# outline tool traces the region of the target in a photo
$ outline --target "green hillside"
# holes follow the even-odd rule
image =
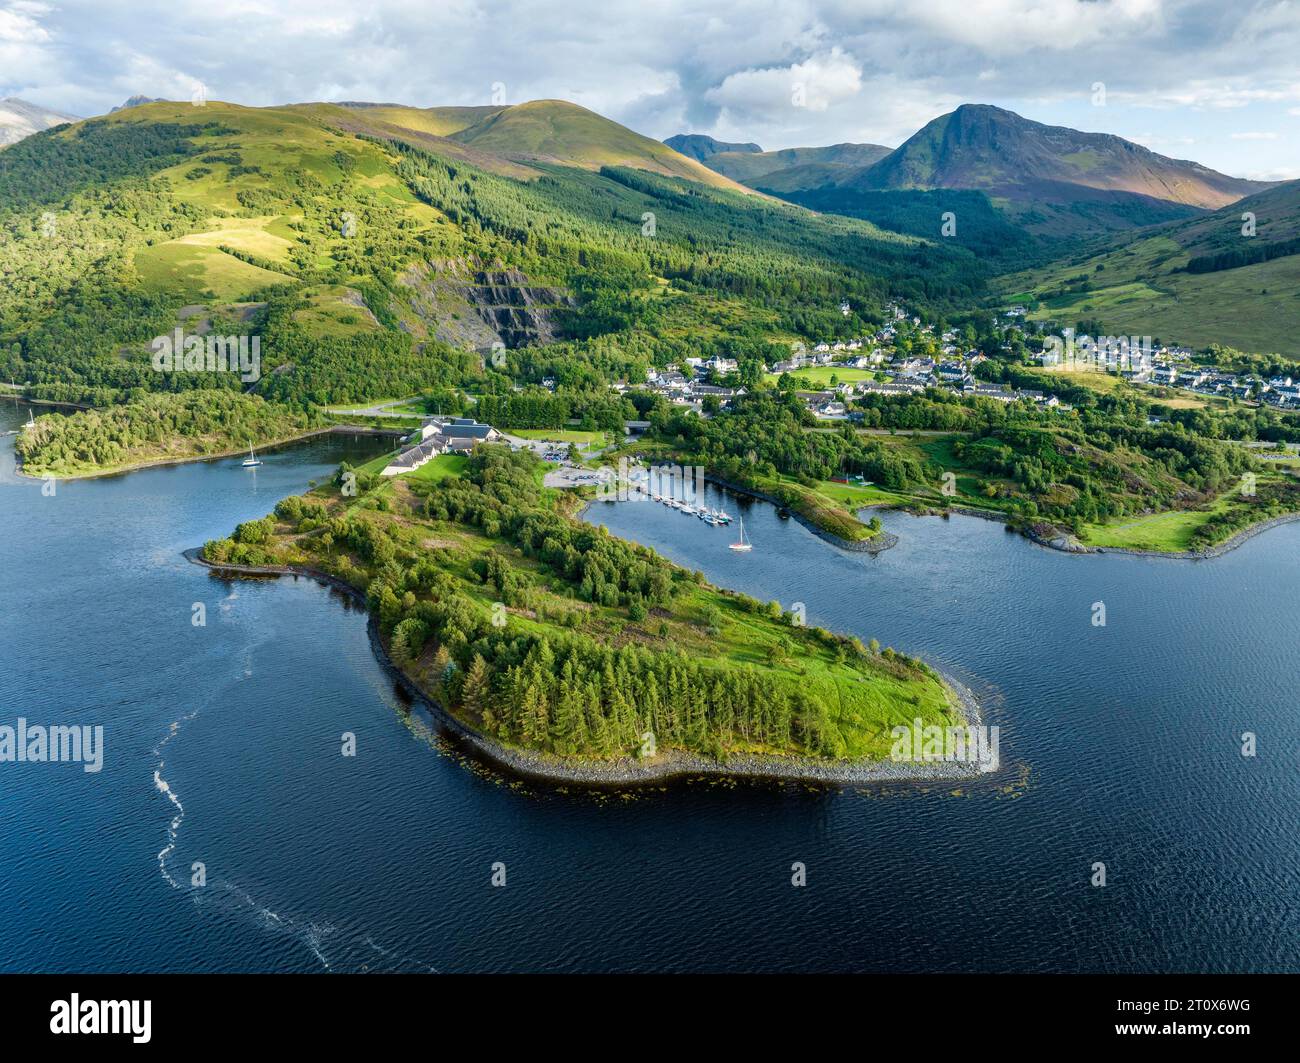
[[[1008,302],[1031,303],[1033,320],[1099,320],[1109,334],[1140,334],[1196,346],[1223,345],[1250,352],[1296,354],[1300,323],[1300,182],[1291,182],[1257,194],[1195,220],[1161,228],[1142,239],[1113,246],[1094,255],[1057,262],[1043,268],[1002,278],[998,285]],[[1255,236],[1243,235],[1243,214],[1255,215]]]
[[[300,406],[355,403],[431,389],[507,387],[522,366],[544,361],[513,354],[504,374],[485,374],[483,355],[499,342],[510,348],[554,349],[545,371],[569,374],[589,388],[617,373],[638,377],[649,364],[721,348],[757,359],[794,338],[856,335],[883,317],[883,305],[893,297],[934,306],[969,304],[983,284],[980,264],[956,250],[724,188],[709,170],[707,184],[611,163],[628,161],[695,171],[688,159],[579,108],[541,103],[482,114],[320,104],[258,109],[214,102],[202,107],[160,101],[35,136],[0,154],[0,375],[25,383],[33,396],[103,405],[158,390],[243,389]],[[179,326],[202,335],[258,335],[263,359],[261,379],[250,383],[213,371],[161,374],[150,366],[149,342]],[[538,149],[526,167],[480,146]],[[478,117],[448,138],[432,131]],[[582,166],[539,158],[562,154]]]
[[[845,143],[821,147],[801,147],[756,153],[727,151],[717,153],[704,160],[706,165],[722,174],[756,189],[780,194],[831,185],[854,170],[873,164],[888,155],[892,149],[879,145]]]
[[[451,138],[479,149],[512,158],[561,163],[595,169],[606,166],[626,166],[684,178],[710,186],[748,192],[746,188],[657,141],[641,135],[577,105],[561,100],[539,100],[503,108],[451,134]]]

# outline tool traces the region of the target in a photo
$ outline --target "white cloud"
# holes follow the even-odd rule
[[[859,92],[862,83],[860,66],[837,47],[830,52],[789,66],[742,70],[727,76],[718,86],[706,91],[705,99],[734,114],[755,114],[765,116],[778,109],[797,107],[816,112],[826,111],[831,105],[853,97]]]
[[[863,4],[852,4],[853,10],[864,10],[900,26],[927,31],[942,40],[971,47],[988,56],[1010,56],[1038,50],[1077,50],[1153,33],[1164,27],[1164,4],[1159,0],[1106,0],[1081,4],[1078,0],[900,0],[868,0]]]

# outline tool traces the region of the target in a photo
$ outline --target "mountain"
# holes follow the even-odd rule
[[[337,105],[367,114],[370,118],[396,126],[440,137],[447,137],[504,110],[503,106],[472,106],[417,108],[404,105],[357,102],[345,102]]]
[[[750,191],[654,139],[650,139],[576,104],[558,100],[540,100],[500,108],[447,135],[456,142],[520,162],[555,163],[593,169],[609,166],[629,167],[687,179],[714,187],[746,192]]]
[[[543,171],[532,164],[564,165],[596,170],[609,165],[644,170],[748,194],[752,191],[662,144],[577,105],[560,100],[543,100],[508,106],[411,108],[393,104],[346,103],[338,105],[351,113],[346,129],[396,137],[417,146],[447,155],[457,155],[478,166],[510,176],[539,176]]]
[[[167,102],[161,98],[153,98],[142,95],[133,95],[126,100],[121,104],[112,108],[111,113],[152,103]]]
[[[1095,322],[1109,335],[1153,335],[1166,341],[1204,347],[1215,343],[1255,353],[1295,354],[1300,325],[1300,186],[1298,180],[1269,188],[1210,213],[1191,219],[1111,240],[1110,246],[1094,254],[1076,255],[1045,267],[1004,277],[998,282],[1007,302],[1030,305],[1032,318],[1072,325],[1079,321]],[[1243,233],[1243,214],[1255,217],[1254,236]]]
[[[710,136],[702,134],[679,134],[664,140],[665,144],[674,150],[697,161],[706,163],[711,156],[721,153],[761,153],[761,147],[754,143],[733,143],[721,142]]]
[[[963,189],[983,191],[1002,210],[1036,233],[1061,235],[1169,221],[1218,208],[1270,186],[1266,183],[1233,178],[1191,161],[1170,159],[1114,135],[1084,132],[1035,122],[1000,108],[984,105],[965,105],[930,122],[887,157],[836,182],[842,188],[874,190]]]
[[[77,121],[74,117],[15,98],[0,99],[0,146],[12,144],[34,133],[67,122]]]
[[[685,156],[698,160],[710,169],[746,186],[778,195],[826,186],[857,170],[871,165],[890,153],[891,149],[880,145],[844,143],[821,147],[802,147],[765,151],[756,143],[726,143],[704,134],[678,134],[662,142]]]
[[[147,103],[28,138],[0,153],[0,380],[24,381],[34,397],[101,405],[172,387],[238,387],[299,406],[349,403],[424,390],[483,386],[483,355],[504,345],[525,382],[552,376],[589,388],[610,376],[641,380],[652,358],[663,364],[700,352],[742,354],[751,366],[785,352],[798,335],[851,338],[881,320],[891,299],[915,306],[969,306],[986,283],[982,263],[956,248],[889,233],[859,220],[815,213],[750,192],[688,158],[580,107],[548,101],[487,110],[313,103],[259,109],[211,101]],[[152,370],[149,344],[179,327],[200,334],[258,334],[264,363],[256,382],[214,373],[177,382]]]
[[[849,173],[872,164],[888,155],[892,149],[876,144],[843,143],[822,147],[801,147],[754,153],[719,152],[705,162],[711,168],[737,181],[758,189],[779,194],[821,187],[831,184]]]

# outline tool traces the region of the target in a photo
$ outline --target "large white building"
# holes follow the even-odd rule
[[[394,476],[414,470],[443,453],[470,453],[477,444],[485,442],[497,442],[502,435],[489,425],[479,423],[470,418],[451,418],[433,417],[422,425],[420,442],[399,453],[382,472],[382,476]]]

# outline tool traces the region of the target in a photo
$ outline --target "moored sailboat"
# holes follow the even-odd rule
[[[737,542],[729,544],[730,550],[747,552],[753,549],[752,543],[746,536],[744,527],[743,516],[739,518],[739,538]]]

